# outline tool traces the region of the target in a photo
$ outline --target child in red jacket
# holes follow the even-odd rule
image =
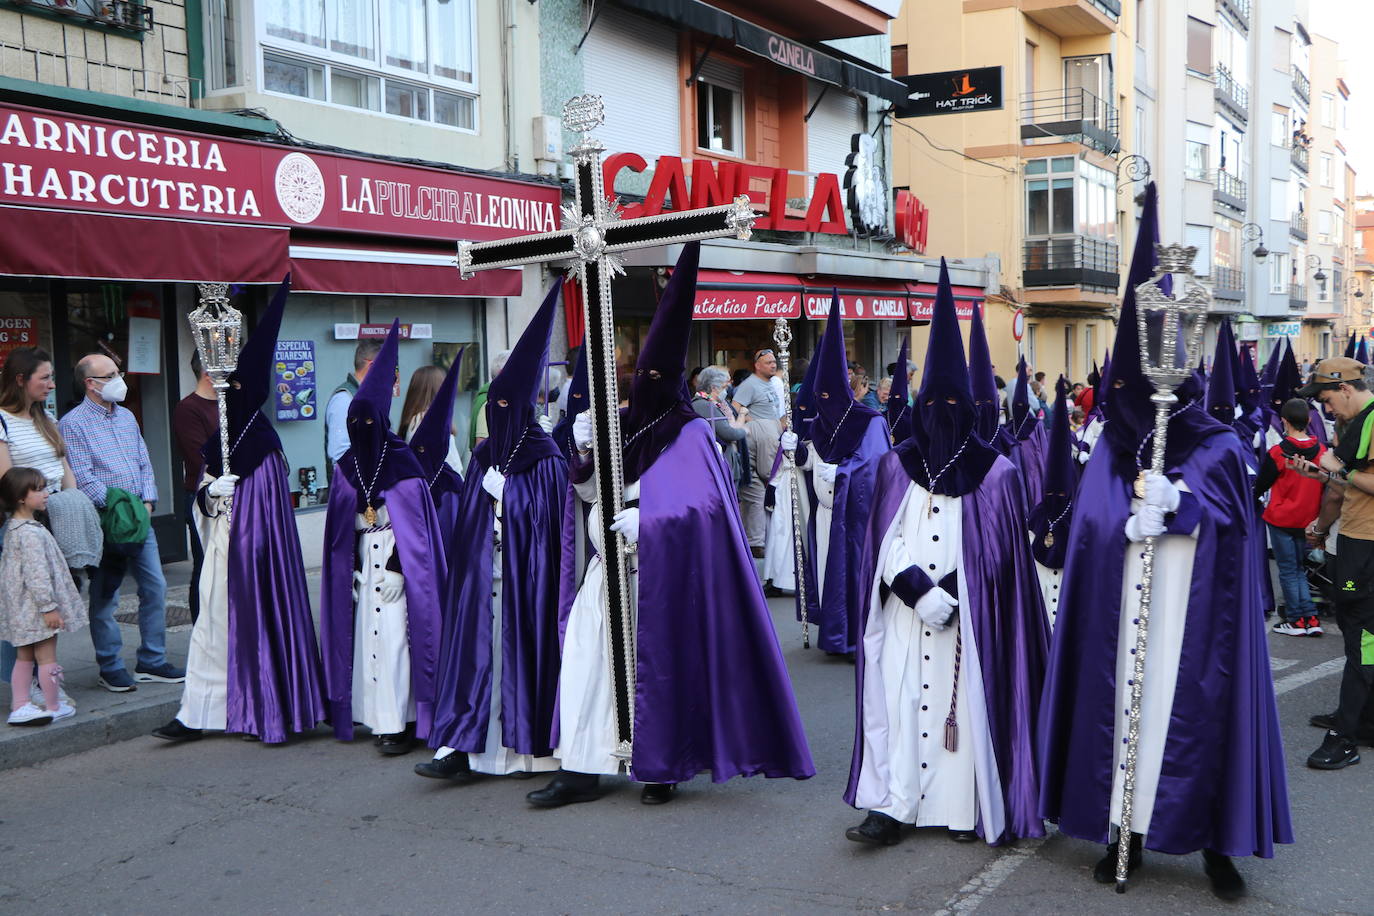
[[[1294,398],[1284,403],[1280,412],[1285,432],[1284,438],[1265,455],[1256,482],[1256,497],[1272,489],[1268,506],[1263,514],[1278,569],[1284,599],[1283,618],[1271,628],[1276,633],[1293,636],[1321,636],[1322,631],[1304,571],[1302,559],[1307,550],[1304,530],[1318,516],[1324,483],[1299,474],[1288,464],[1292,457],[1299,456],[1315,463],[1319,461],[1324,448],[1319,441],[1307,435],[1309,405],[1305,400]]]

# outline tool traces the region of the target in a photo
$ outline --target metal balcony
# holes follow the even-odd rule
[[[1306,175],[1310,170],[1310,153],[1307,147],[1300,145],[1295,145],[1291,147],[1290,154],[1291,161],[1293,165]]]
[[[1067,88],[1023,94],[1021,100],[1021,136],[1024,143],[1049,138],[1061,141],[1077,142],[1111,155],[1119,148],[1117,111],[1112,105],[1083,88]]]
[[[1229,113],[1243,123],[1248,121],[1249,92],[1247,87],[1239,83],[1225,67],[1219,64],[1215,68],[1215,77],[1216,87],[1214,91],[1214,97],[1217,103],[1227,109]]]
[[[1245,181],[1223,170],[1217,170],[1215,174],[1213,197],[1214,201],[1240,213],[1245,213],[1247,198],[1247,186]]]
[[[1212,271],[1213,295],[1214,299],[1235,302],[1243,301],[1245,296],[1245,276],[1243,271],[1235,268],[1225,267],[1214,267]]]
[[[1307,310],[1308,302],[1308,294],[1305,285],[1301,284],[1290,284],[1289,289],[1289,308],[1291,312],[1303,312]]]
[[[1297,66],[1293,66],[1291,69],[1293,91],[1306,103],[1310,103],[1310,80]]]
[[[1243,28],[1248,32],[1250,24],[1252,9],[1251,0],[1217,0],[1217,8],[1224,10]]]
[[[1059,36],[1070,37],[1111,34],[1115,33],[1121,10],[1120,0],[1020,0],[1020,9],[1028,18]]]
[[[1289,226],[1290,235],[1297,239],[1304,241],[1308,240],[1308,219],[1300,213],[1295,213],[1291,215]]]
[[[1088,286],[1115,292],[1119,281],[1119,248],[1115,242],[1086,236],[1060,236],[1046,239],[1029,239],[1024,242],[1023,285],[1028,288]]]

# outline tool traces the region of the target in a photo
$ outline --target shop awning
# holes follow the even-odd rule
[[[5,243],[0,246],[0,275],[159,282],[222,281],[244,283],[278,282],[287,269],[288,232],[281,228],[205,222],[0,206],[0,220],[4,224]]]
[[[392,246],[335,245],[313,244],[290,244],[289,253],[293,289],[298,291],[358,295],[482,298],[518,296],[522,287],[522,274],[518,268],[480,272],[468,281],[462,279],[456,266],[456,253],[426,249],[409,249]]]
[[[937,286],[931,283],[907,284],[910,295],[910,318],[915,321],[930,321],[933,316],[933,307]],[[974,308],[982,308],[984,292],[981,288],[954,285],[952,289],[955,301],[957,315],[960,320],[971,320]]]
[[[842,318],[849,320],[905,320],[908,316],[908,288],[906,284],[896,281],[867,280],[851,277],[834,277],[813,276],[805,278],[805,312],[808,318],[823,320],[828,317],[832,301],[832,293],[838,292]]]
[[[693,318],[700,320],[739,319],[795,319],[800,317],[803,289],[800,279],[794,275],[757,272],[743,272],[703,269],[699,271]]]

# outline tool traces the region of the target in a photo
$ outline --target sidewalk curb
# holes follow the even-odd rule
[[[145,735],[174,717],[180,706],[180,693],[173,697],[146,705],[134,705],[108,713],[90,715],[83,719],[80,709],[72,720],[29,730],[24,739],[0,742],[0,772],[15,768],[29,766]]]

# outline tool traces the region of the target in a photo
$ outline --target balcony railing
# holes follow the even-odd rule
[[[1310,102],[1310,80],[1297,66],[1293,66],[1291,69],[1293,91],[1305,102]]]
[[[1236,301],[1244,300],[1245,282],[1245,276],[1243,271],[1235,268],[1217,266],[1212,269],[1213,292],[1214,298]]]
[[[1310,153],[1307,147],[1302,145],[1293,145],[1290,150],[1290,157],[1293,165],[1305,174],[1310,171]]]
[[[1308,302],[1308,294],[1305,285],[1293,283],[1289,287],[1289,306],[1291,312],[1306,311]]]
[[[1023,94],[1021,101],[1021,134],[1023,141],[1033,141],[1049,137],[1058,140],[1071,140],[1107,153],[1113,152],[1119,147],[1117,110],[1111,105],[1084,88],[1066,88]]]
[[[1230,173],[1222,170],[1216,170],[1213,195],[1214,201],[1219,202],[1235,210],[1242,212],[1246,209],[1247,193],[1247,186],[1245,181]]]
[[[1237,82],[1230,72],[1222,65],[1218,64],[1215,68],[1216,89],[1214,94],[1217,102],[1223,105],[1236,115],[1243,120],[1248,120],[1249,93],[1247,87]]]
[[[1252,0],[1218,0],[1217,4],[1218,8],[1224,9],[1242,26],[1248,31],[1251,17]]]
[[[1290,235],[1300,240],[1306,241],[1308,238],[1308,221],[1307,217],[1300,213],[1295,213],[1291,215],[1289,227]]]
[[[1024,244],[1023,284],[1026,288],[1088,286],[1115,291],[1119,281],[1119,248],[1115,242],[1086,236],[1062,236],[1048,239],[1027,239]]]
[[[135,0],[15,0],[15,6],[20,4],[34,8],[47,10],[79,22],[94,23],[116,29],[134,32],[149,32],[153,26],[153,11],[148,3]]]
[[[200,78],[119,65],[71,54],[59,53],[10,42],[0,38],[0,76],[27,80],[52,86],[65,87],[160,102],[185,107],[196,107],[196,101],[203,96]]]

